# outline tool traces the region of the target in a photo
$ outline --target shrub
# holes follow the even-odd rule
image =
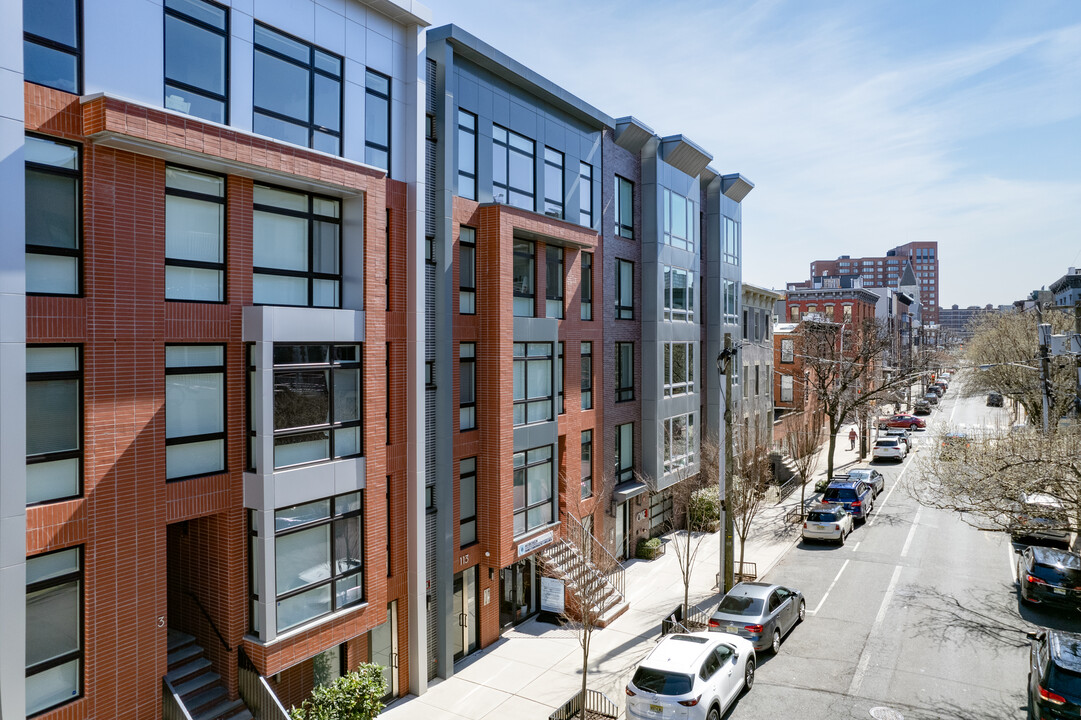
[[[720,512],[720,502],[719,489],[711,487],[702,489],[692,495],[688,506],[689,520],[689,527],[691,531],[712,532],[716,530],[719,524]]]
[[[653,538],[647,539],[643,538],[638,541],[636,549],[636,557],[647,560],[652,560],[660,554],[662,544],[660,538]]]
[[[371,720],[377,716],[384,707],[381,698],[386,694],[387,685],[382,666],[366,663],[360,665],[356,670],[335,680],[334,682],[316,687],[309,699],[305,700],[299,708],[292,708],[291,715],[294,720]]]

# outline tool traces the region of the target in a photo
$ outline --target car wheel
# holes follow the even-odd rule
[[[798,610],[798,614],[797,623],[801,623],[805,620],[806,614],[806,605],[805,600],[801,599],[799,605]]]
[[[841,547],[845,545],[846,537],[846,533],[842,530],[839,535],[838,543]]]
[[[781,643],[781,634],[779,629],[775,628],[770,649],[773,654],[777,654],[779,652]]]
[[[753,658],[749,658],[746,664],[744,676],[744,691],[746,692],[751,690],[753,686],[755,678],[755,662]]]
[[[707,716],[707,720],[719,720],[720,716],[719,713],[719,709],[715,706],[710,709],[710,711]]]

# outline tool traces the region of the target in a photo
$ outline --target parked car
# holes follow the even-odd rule
[[[854,529],[854,520],[851,514],[841,505],[816,504],[809,509],[802,531],[802,537],[803,541],[816,540],[827,540],[834,541],[843,546],[846,538]]]
[[[841,504],[857,520],[864,521],[873,509],[874,494],[869,485],[859,480],[833,480],[823,493],[822,502],[829,504]]]
[[[709,620],[710,631],[736,634],[751,641],[756,651],[769,650],[774,653],[779,651],[782,637],[805,618],[806,610],[805,600],[799,591],[778,585],[759,582],[744,582],[736,585],[726,594]]]
[[[926,400],[921,398],[914,401],[913,404],[913,413],[916,415],[926,415],[931,413],[931,404]]]
[[[884,491],[884,477],[878,470],[868,467],[860,467],[858,468],[850,468],[845,476],[836,476],[837,479],[854,480],[858,480],[870,485],[876,497]]]
[[[1020,598],[1023,603],[1058,606],[1075,611],[1081,609],[1081,555],[1060,549],[1038,546],[1027,546],[1021,552],[1018,561],[1018,580],[1020,588]]]
[[[949,433],[943,437],[940,451],[939,458],[943,460],[952,460],[964,455],[970,445],[967,434],[956,432],[954,433]]]
[[[941,398],[945,393],[945,388],[939,385],[933,384],[928,386],[927,385],[926,393],[933,393],[937,396]]]
[[[891,428],[887,428],[884,434],[884,437],[891,438],[895,438],[905,443],[906,447],[906,451],[910,452],[912,449],[912,439],[910,431],[908,429],[899,427],[893,427]]]
[[[939,404],[939,395],[935,392],[929,391],[924,395],[923,399],[931,405],[935,406]]]
[[[1081,718],[1081,635],[1053,629],[1042,629],[1028,634],[1031,643],[1029,661],[1028,692],[1028,718]]]
[[[991,407],[1003,407],[1003,396],[998,392],[993,391],[988,394],[986,400],[986,406]]]
[[[887,429],[893,427],[897,427],[909,429],[924,429],[926,426],[926,421],[914,415],[904,414],[896,414],[888,417],[879,418],[878,423],[879,429]]]
[[[872,450],[872,459],[877,460],[894,459],[892,460],[903,461],[907,454],[907,444],[900,439],[888,437],[883,437],[876,441],[875,445]]]
[[[933,384],[942,387],[944,391],[948,390],[949,384],[948,380],[942,377],[937,378]]]
[[[678,717],[696,720],[718,720],[742,691],[748,691],[753,687],[756,665],[756,655],[751,642],[735,635],[712,632],[687,633],[665,636],[639,665],[625,689],[627,718],[657,719]]]
[[[1013,539],[1025,538],[1065,543],[1069,542],[1069,523],[1065,507],[1060,499],[1045,493],[1023,493],[1019,500],[1017,509],[1010,523],[1010,532]]]

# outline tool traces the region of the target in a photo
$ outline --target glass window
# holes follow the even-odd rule
[[[228,123],[228,79],[229,37],[228,8],[206,0],[166,0],[164,17],[165,31],[165,71],[164,104],[166,108],[223,124]]]
[[[513,422],[514,426],[553,420],[553,350],[552,343],[513,343]]]
[[[843,322],[848,323],[852,321],[853,317],[853,306],[847,304],[842,306],[843,314]]]
[[[738,303],[737,282],[730,280],[723,280],[723,293],[725,322],[731,324],[736,324],[738,321]]]
[[[253,235],[253,299],[256,304],[320,307],[340,307],[341,268],[340,263],[341,247],[340,202],[335,199],[266,186],[255,185],[254,192]]]
[[[493,195],[495,202],[503,203],[529,210],[535,210],[534,187],[535,143],[531,140],[499,126],[493,125]]]
[[[28,294],[79,295],[81,286],[81,154],[79,146],[36,136],[26,136],[25,141],[25,218],[26,240],[26,290]]]
[[[362,455],[360,345],[298,345],[274,344],[274,463],[276,468]]]
[[[582,320],[593,320],[592,308],[593,286],[593,253],[585,252],[581,252],[581,282],[580,286],[581,300],[581,307],[580,316]]]
[[[553,521],[554,482],[553,451],[550,445],[513,454],[514,475],[513,480],[513,531],[515,536],[519,536],[533,529],[547,525]]]
[[[740,256],[740,223],[728,217],[724,217],[724,262],[731,264],[738,265]]]
[[[664,244],[683,249],[693,251],[695,244],[694,240],[695,232],[695,203],[691,200],[664,188],[663,194],[664,212],[663,223],[664,223],[663,234]]]
[[[365,163],[390,171],[390,141],[391,111],[390,78],[374,71],[366,70],[365,120]]]
[[[24,55],[24,80],[74,94],[82,94],[81,70],[81,3],[77,0],[23,0]]]
[[[793,402],[793,376],[781,374],[781,396],[780,400],[783,402]]]
[[[633,210],[633,194],[634,186],[632,182],[617,175],[615,181],[616,200],[615,205],[615,235],[629,239],[634,239]]]
[[[545,173],[544,177],[545,187],[545,201],[544,210],[546,215],[562,219],[564,215],[564,154],[546,146],[544,151]]]
[[[615,347],[615,401],[619,402],[634,399],[634,368],[633,364],[634,344],[629,342],[616,342]]]
[[[581,410],[593,409],[592,388],[592,342],[586,341],[581,343]]]
[[[185,300],[209,302],[224,302],[224,288],[225,178],[174,167],[166,167],[165,224],[165,297],[169,300]]]
[[[565,371],[564,350],[564,343],[561,341],[557,343],[557,356],[555,366],[556,396],[556,410],[557,414],[564,414],[565,410],[564,405],[564,375]]]
[[[467,342],[459,344],[459,408],[459,431],[473,430],[477,427],[476,420],[476,356],[475,343]]]
[[[82,387],[81,352],[79,346],[26,346],[27,383],[26,388],[26,503],[30,505],[77,497],[82,494]]]
[[[275,559],[277,630],[281,632],[339,609],[364,602],[363,567],[363,500],[361,491],[275,511]]]
[[[254,33],[254,107],[253,130],[262,135],[336,155],[341,153],[342,58],[334,55],[256,22]]]
[[[82,694],[83,658],[83,563],[81,546],[26,558],[26,685],[26,715],[31,716],[75,699]]]
[[[580,162],[580,180],[579,188],[580,210],[580,224],[589,228],[593,228],[593,189],[592,166],[584,162]]]
[[[461,226],[459,241],[459,313],[473,315],[476,311],[476,279],[475,275],[476,261],[475,229]]]
[[[664,419],[664,471],[668,473],[693,464],[695,460],[694,413]]]
[[[590,498],[593,494],[593,449],[592,430],[584,430],[581,435],[581,499]]]
[[[191,346],[167,345],[165,349],[166,459],[166,480],[172,480],[221,472],[225,470],[225,438],[224,345],[197,345]]]
[[[634,462],[633,434],[634,428],[634,423],[627,423],[616,426],[615,443],[615,480],[617,484],[634,480],[634,474],[633,470]]]
[[[460,109],[458,115],[458,196],[476,201],[477,165],[477,120],[476,115]]]
[[[664,320],[694,322],[694,273],[684,269],[668,266],[664,266]]]
[[[794,361],[794,339],[781,339],[781,362],[786,363],[790,363]]]
[[[564,284],[564,252],[562,248],[548,244],[545,249],[546,265],[546,317],[562,319],[564,315],[563,306]]]
[[[800,309],[798,305],[792,305],[789,309],[791,322],[800,322]]]
[[[633,319],[634,315],[633,303],[634,285],[633,281],[634,275],[634,266],[631,262],[616,258],[616,301],[615,318],[620,319]]]
[[[663,344],[664,382],[664,396],[676,396],[694,392],[694,342],[667,342]]]
[[[476,457],[462,459],[459,464],[459,519],[460,547],[465,547],[477,541],[476,483]]]
[[[530,241],[514,239],[513,244],[513,314],[517,316],[534,317],[534,289],[535,285],[534,258],[534,243]]]

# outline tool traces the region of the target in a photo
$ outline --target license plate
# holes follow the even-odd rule
[[[729,634],[734,634],[738,633],[738,629],[736,626],[728,625],[726,628],[726,632],[731,633]]]
[[[654,704],[650,704],[649,708],[651,712],[658,713],[663,713],[663,706]]]
[[[1067,592],[1065,588],[1060,588],[1056,587],[1052,589],[1055,594],[1065,595]]]

